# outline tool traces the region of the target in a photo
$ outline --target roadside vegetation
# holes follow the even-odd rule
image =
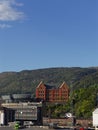
[[[57,104],[57,103],[53,105],[54,104],[48,105],[47,106],[47,116],[53,118],[68,118],[64,115],[66,115],[66,113],[71,113],[75,116],[77,117],[75,118],[84,119],[91,119],[92,117],[92,113],[97,106],[98,102],[97,91],[98,93],[98,85],[94,85],[86,88],[80,88],[73,91],[68,102],[64,104]]]

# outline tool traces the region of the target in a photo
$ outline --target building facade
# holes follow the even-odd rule
[[[15,118],[14,119],[15,112],[16,111],[10,108],[11,109],[9,109],[5,107],[1,107],[0,105],[0,126],[3,125],[8,125],[8,122],[13,122]]]
[[[39,82],[41,83],[37,86],[36,91],[36,99],[38,99],[48,102],[64,102],[68,101],[69,97],[69,89],[68,85],[64,82],[57,88],[56,88],[52,86],[47,85],[42,82]]]
[[[42,125],[43,123],[43,117],[42,113],[43,115],[42,109],[43,105],[42,102],[21,102],[19,103],[2,103],[2,107],[8,110],[12,110],[15,112],[11,115],[13,115],[13,121],[19,121],[23,124],[26,122],[31,122],[35,124],[36,125]],[[4,115],[5,113],[6,117],[5,119],[8,121],[6,122],[10,122],[11,114],[8,113],[7,115],[5,110]]]

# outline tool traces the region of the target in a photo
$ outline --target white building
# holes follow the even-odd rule
[[[93,112],[93,125],[96,129],[98,126],[98,108],[96,108]]]

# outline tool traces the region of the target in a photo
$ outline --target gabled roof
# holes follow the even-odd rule
[[[43,84],[44,85],[42,81],[41,81],[37,87],[37,88],[41,87],[39,86]]]
[[[50,85],[45,84],[41,81],[37,87],[38,88],[42,85],[46,87],[46,89],[54,89],[63,88],[61,87],[66,86],[68,88],[69,88],[67,84],[64,82],[62,83],[60,87],[58,87]]]
[[[42,85],[46,87],[46,89],[53,89],[57,87],[54,86],[45,84],[41,81],[37,87],[38,88]]]
[[[98,108],[96,108],[93,112],[94,114],[98,114]]]
[[[61,88],[65,85],[68,89],[69,88],[67,84],[64,82],[63,82],[59,88]]]

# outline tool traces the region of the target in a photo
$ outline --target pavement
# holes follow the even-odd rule
[[[40,127],[36,127],[31,126],[31,127],[18,129],[21,130],[47,130],[47,128]],[[1,127],[3,126],[0,126],[0,130],[16,130],[12,127],[6,126]]]

